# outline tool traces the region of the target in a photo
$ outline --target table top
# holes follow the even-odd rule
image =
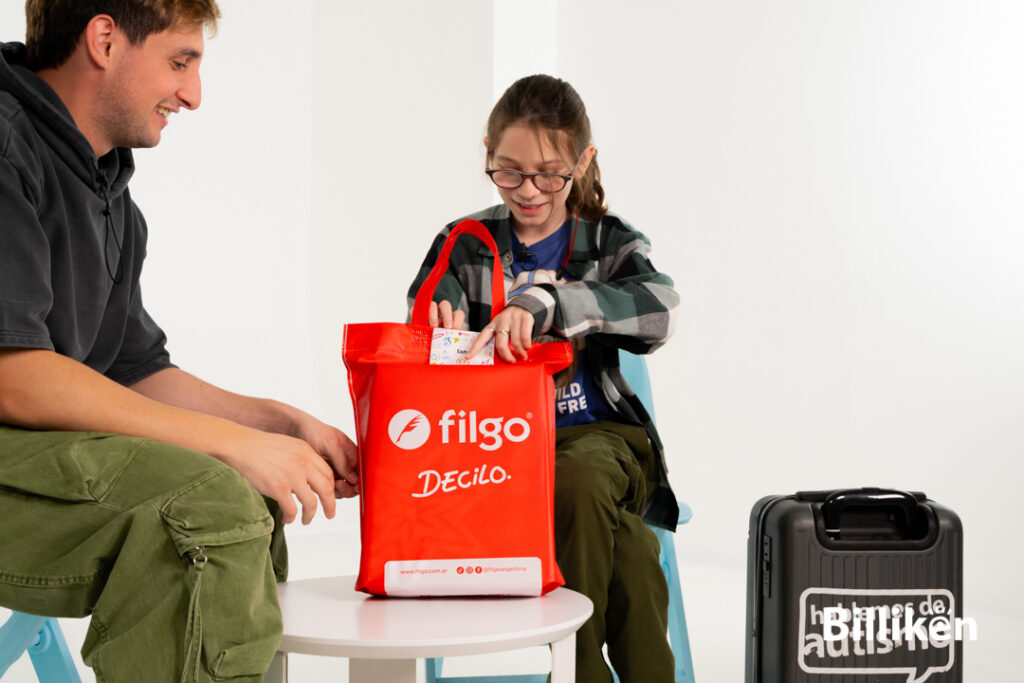
[[[514,649],[558,641],[576,631],[592,613],[593,607],[589,598],[568,589],[559,588],[542,597],[385,598],[370,596],[354,590],[355,576],[340,576],[282,583],[277,586],[285,626],[280,651],[355,658],[414,658],[476,654]]]

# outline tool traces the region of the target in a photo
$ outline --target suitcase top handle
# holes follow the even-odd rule
[[[928,516],[915,494],[903,491],[877,488],[864,488],[833,491],[827,495],[821,507],[825,533],[832,539],[841,539],[842,519],[843,515],[859,515],[883,513],[894,513],[898,516],[894,519],[905,540],[919,539],[928,535],[929,527]]]
[[[435,289],[448,269],[450,255],[458,238],[464,234],[469,234],[484,242],[493,255],[491,298],[491,319],[497,316],[505,306],[504,279],[502,270],[499,266],[500,260],[497,246],[493,237],[483,224],[476,220],[468,219],[462,221],[452,229],[436,262],[426,279],[421,286],[416,296],[411,321],[414,325],[428,325],[429,307],[434,295]]]

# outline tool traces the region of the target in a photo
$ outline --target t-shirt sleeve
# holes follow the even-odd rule
[[[131,385],[158,371],[174,366],[166,349],[166,335],[144,307],[141,285],[139,278],[145,254],[147,235],[146,223],[139,209],[132,201],[130,205],[137,231],[139,255],[133,280],[131,296],[123,341],[119,353],[105,374],[110,378],[124,385]]]
[[[52,307],[53,297],[50,281],[49,245],[44,230],[37,217],[36,206],[38,194],[24,172],[11,160],[19,155],[17,144],[0,129],[0,347],[39,348],[53,350],[53,344],[45,321]]]

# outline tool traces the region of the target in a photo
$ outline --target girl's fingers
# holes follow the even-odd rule
[[[446,300],[439,303],[439,308],[440,319],[442,327],[452,329],[453,317],[453,312],[451,303]]]
[[[492,328],[488,327],[485,327],[473,342],[467,354],[467,358],[471,358],[475,356],[493,336]]]
[[[523,309],[515,308],[510,308],[509,326],[510,330],[509,341],[512,349],[518,358],[525,360],[527,357],[527,352],[532,344],[533,316]]]
[[[507,362],[512,363],[517,361],[510,348],[510,330],[503,328],[495,329],[495,350],[499,357]]]
[[[528,350],[532,345],[532,336],[534,321],[532,314],[522,308],[511,306],[504,310],[483,328],[470,348],[468,357],[473,358],[493,337],[496,355],[503,360],[510,363],[527,359]],[[458,330],[464,321],[464,313],[456,310],[454,320],[455,326]]]
[[[432,327],[442,327],[452,329],[462,329],[465,319],[465,313],[461,310],[454,310],[450,302],[446,300],[439,303],[435,302],[430,302],[428,313],[428,325]]]

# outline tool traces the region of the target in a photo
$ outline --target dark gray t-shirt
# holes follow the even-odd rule
[[[172,365],[165,347],[166,337],[143,307],[139,278],[145,254],[147,231],[145,221],[126,188],[135,166],[129,149],[115,149],[97,161],[89,144],[52,88],[20,64],[25,51],[20,44],[0,44],[0,347],[47,348],[85,364],[125,386]]]

